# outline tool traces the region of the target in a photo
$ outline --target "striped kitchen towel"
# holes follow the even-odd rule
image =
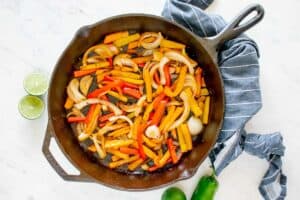
[[[209,156],[217,175],[231,162],[237,158],[243,151],[267,160],[270,165],[261,182],[259,187],[259,191],[266,200],[284,199],[286,195],[286,177],[282,172],[282,163],[281,158],[284,154],[285,148],[282,143],[282,137],[280,133],[262,134],[247,133],[244,129],[245,124],[259,111],[262,105],[259,81],[259,64],[258,59],[259,57],[258,48],[255,42],[243,34],[236,38],[226,42],[222,47],[219,53],[219,68],[224,82],[225,90],[225,114],[223,126],[216,144]],[[163,16],[184,26],[196,34],[202,37],[208,37],[216,35],[225,27],[226,23],[223,18],[217,15],[209,15],[203,11],[214,1],[212,0],[166,0],[165,6],[162,13]]]

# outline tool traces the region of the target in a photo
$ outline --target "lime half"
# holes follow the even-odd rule
[[[48,80],[46,76],[44,74],[40,73],[33,73],[26,76],[23,83],[24,87],[24,88],[29,94],[37,96],[42,95],[47,92],[48,86]]]
[[[28,95],[24,97],[23,97],[19,103],[18,108],[22,116],[28,119],[35,119],[39,118],[44,110],[44,103],[40,98],[35,96]]]

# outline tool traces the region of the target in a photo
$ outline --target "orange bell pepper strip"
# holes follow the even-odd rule
[[[138,148],[139,154],[142,159],[146,159],[146,155],[143,148],[143,138],[144,132],[146,128],[146,124],[141,124],[138,128],[137,136]]]
[[[95,98],[101,95],[105,94],[105,93],[113,88],[121,85],[121,81],[120,81],[117,80],[113,82],[104,86],[101,88],[97,89],[90,93],[89,93],[87,97],[90,98]]]
[[[159,107],[158,106],[165,97],[166,96],[164,92],[163,92],[157,96],[153,101],[153,107],[155,108]]]
[[[158,70],[155,74],[154,72],[154,81],[158,84],[160,84],[160,80]]]
[[[88,70],[78,70],[73,72],[74,77],[78,78],[79,77],[84,76],[95,72],[99,69],[90,69]]]
[[[150,123],[150,125],[157,125],[159,124],[161,120],[164,115],[166,107],[166,102],[164,101],[160,103],[155,111],[155,112]]]
[[[92,104],[90,107],[88,112],[86,116],[85,123],[88,124],[91,120],[96,107],[96,104]]]
[[[184,83],[187,71],[187,67],[185,66],[180,69],[180,71],[179,76],[175,84],[176,84],[174,91],[172,91],[170,87],[166,87],[164,91],[167,96],[171,97],[175,97],[179,95],[179,94],[182,90],[184,86]]]
[[[131,96],[137,99],[139,99],[142,95],[140,91],[139,90],[126,87],[124,87],[122,91],[123,91],[124,94]]]
[[[167,144],[170,154],[173,164],[176,164],[178,162],[178,158],[176,154],[176,149],[174,145],[173,146],[173,142],[172,138],[168,138],[167,140]]]
[[[86,120],[86,117],[68,117],[67,120],[69,123],[80,122],[82,122]]]
[[[197,85],[197,92],[196,96],[199,96],[201,91],[202,81],[202,69],[199,67],[198,67],[195,72],[195,78]]]
[[[139,151],[137,149],[126,147],[120,147],[119,151],[120,149],[120,153],[121,152],[125,154],[135,155],[139,155]]]
[[[121,38],[128,37],[129,33],[128,31],[123,31],[121,32],[112,33],[110,34],[105,36],[103,43],[106,44],[111,43]]]

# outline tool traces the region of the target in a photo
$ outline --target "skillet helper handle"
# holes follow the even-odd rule
[[[51,122],[48,122],[47,128],[44,139],[42,149],[43,153],[48,161],[49,163],[61,178],[67,181],[71,181],[88,182],[92,182],[91,178],[81,172],[80,173],[79,175],[72,175],[67,173],[60,165],[56,160],[51,152],[49,147],[50,147],[51,138],[53,138],[52,131],[53,133],[53,128],[51,124]]]
[[[262,20],[264,16],[264,10],[262,6],[258,4],[252,4],[245,9],[224,28],[220,33],[215,36],[208,38],[212,43],[215,49],[218,50],[223,43],[238,36],[239,35],[252,27]],[[239,24],[253,12],[256,12],[254,16],[249,19],[245,22],[241,24]]]

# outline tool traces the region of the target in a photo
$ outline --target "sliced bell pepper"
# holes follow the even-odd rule
[[[202,82],[202,69],[199,67],[198,67],[195,72],[195,78],[197,85],[197,92],[196,96],[199,96],[200,94]]]
[[[68,96],[64,105],[64,108],[67,109],[71,109],[74,103],[74,101],[69,97]]]
[[[168,138],[167,140],[167,144],[170,154],[173,164],[176,164],[178,162],[178,158],[176,152],[176,148],[173,144],[173,142],[172,138]]]
[[[86,116],[85,124],[87,124],[91,121],[92,117],[93,114],[96,106],[96,104],[92,104],[92,106],[91,104],[88,112]]]
[[[177,42],[165,39],[163,39],[160,44],[161,47],[165,48],[180,49],[184,49],[185,47],[185,45]]]
[[[165,97],[165,93],[163,92],[159,94],[153,101],[153,107],[155,108],[159,107],[158,106]]]
[[[84,122],[86,119],[86,117],[68,117],[67,120],[69,123],[78,122]]]
[[[146,57],[141,57],[133,58],[132,61],[133,61],[137,64],[145,63],[151,60],[152,58],[152,56],[144,56]]]
[[[171,85],[171,78],[170,74],[169,65],[165,65],[164,67],[164,71],[166,82],[167,83],[164,85],[169,86]]]
[[[97,125],[98,121],[98,117],[101,112],[101,105],[99,104],[95,104],[95,107],[92,108],[92,113],[89,117],[88,122],[86,126],[85,132],[87,135],[91,135],[92,133],[95,129]]]
[[[132,42],[128,44],[128,49],[131,50],[129,49],[133,49],[137,47],[138,47],[139,42],[137,41],[133,42]]]
[[[97,69],[106,68],[110,66],[110,63],[106,61],[101,61],[103,62],[100,62],[92,64],[84,65],[80,67],[80,70],[88,70]]]
[[[130,35],[126,37],[121,38],[115,41],[114,40],[114,45],[117,45],[115,46],[120,47],[126,45],[139,39],[140,38],[140,34],[139,33],[135,33],[137,34]]]
[[[110,34],[105,36],[103,43],[106,44],[112,43],[113,42],[121,38],[128,37],[129,33],[128,31],[124,31],[120,32],[112,33]]]
[[[152,100],[153,95],[152,92],[152,83],[150,74],[149,69],[149,67],[145,67],[143,70],[143,77],[145,82],[146,96],[148,102],[151,102]]]
[[[99,121],[102,122],[100,123],[108,121],[110,117],[115,116],[115,112],[114,114],[113,112],[108,114],[102,115],[103,116],[99,117]]]
[[[78,70],[73,72],[74,77],[78,78],[79,77],[94,73],[95,72],[99,69],[89,69],[87,70]]]
[[[179,94],[182,90],[184,86],[185,76],[186,76],[187,68],[186,66],[185,66],[181,68],[178,79],[177,78],[176,85],[174,91],[172,91],[170,87],[166,87],[165,90],[164,89],[166,95],[170,97],[175,97],[179,95]]]
[[[158,84],[160,84],[160,80],[158,71],[157,70],[154,74],[154,81]]]
[[[204,103],[203,116],[202,120],[203,124],[208,124],[209,115],[210,103],[210,96],[207,96]]]
[[[139,153],[137,149],[126,147],[120,147],[120,152],[127,154],[134,155],[139,155]]]
[[[181,129],[183,136],[187,149],[187,150],[191,150],[192,148],[192,140],[190,132],[186,123],[182,124],[181,125]]]
[[[137,99],[139,99],[142,95],[140,91],[139,90],[126,87],[124,87],[122,91],[123,91],[124,94],[131,96]]]
[[[192,92],[190,88],[186,88],[184,91],[186,92],[188,99],[191,110],[197,118],[198,117],[201,115],[202,115],[202,111],[197,102],[193,96]]]
[[[141,124],[138,128],[137,136],[138,148],[139,154],[142,159],[146,159],[146,155],[144,151],[143,144],[143,138],[144,132],[146,128],[146,124]]]
[[[150,123],[150,125],[159,125],[159,122],[160,124],[162,118],[164,115],[166,107],[166,103],[167,102],[163,101],[158,105],[157,109],[155,109],[155,112],[152,119]]]
[[[121,81],[116,80],[116,81],[113,82],[104,86],[101,88],[97,89],[92,92],[88,94],[88,98],[95,98],[99,96],[99,95],[103,95],[104,94],[108,91],[113,88],[121,85]]]

